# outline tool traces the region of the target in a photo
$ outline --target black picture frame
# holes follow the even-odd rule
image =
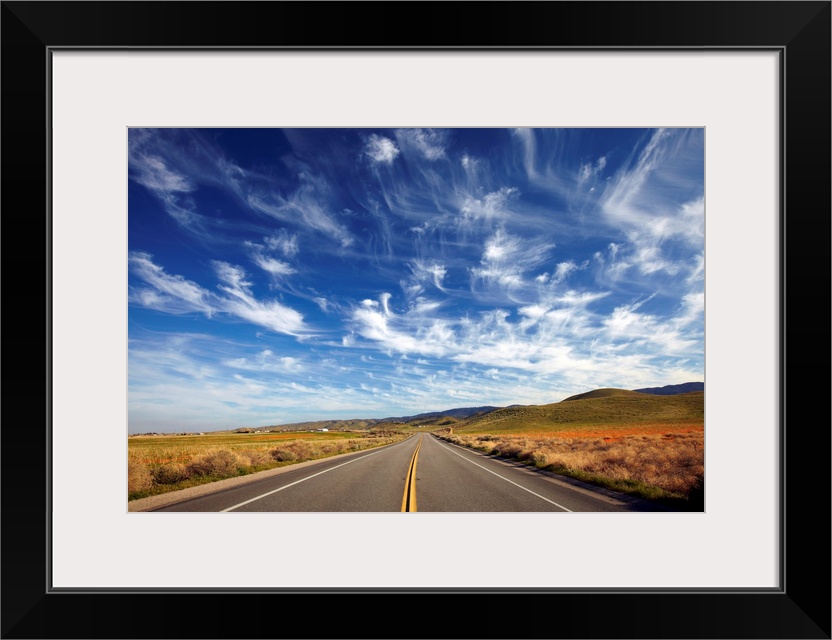
[[[830,266],[830,2],[359,2],[2,2],[2,193],[2,345],[2,503],[2,638],[394,638],[398,637],[607,638],[830,638]],[[211,590],[206,592],[53,592],[49,584],[51,379],[50,374],[50,211],[49,88],[50,52],[60,48],[123,49],[132,47],[202,49],[225,48],[463,48],[472,50],[545,48],[608,49],[777,50],[781,60],[781,217],[780,308],[781,540],[781,585],[776,590],[578,591],[573,592],[416,590],[399,592],[358,590],[282,593]],[[754,491],[753,464],[739,477]],[[533,562],[519,560],[517,570],[533,570]]]

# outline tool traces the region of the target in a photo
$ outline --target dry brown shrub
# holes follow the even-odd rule
[[[138,462],[132,460],[128,462],[128,492],[131,493],[147,490],[153,486],[153,478],[147,466]]]
[[[542,450],[537,450],[531,453],[531,458],[532,462],[538,467],[544,467],[553,463],[548,452]]]
[[[178,463],[172,463],[155,467],[152,471],[153,480],[157,484],[175,484],[191,477],[191,474],[185,465]]]
[[[533,445],[529,445],[525,446],[521,445],[521,449],[519,453],[517,453],[516,458],[522,461],[528,461],[533,460],[534,455],[536,451]]]
[[[268,450],[262,449],[249,449],[238,452],[239,455],[247,460],[249,466],[260,466],[270,464],[273,460],[273,459]]]
[[[352,440],[352,439],[347,442],[348,448],[351,451],[360,451],[365,449],[369,447],[369,443],[365,442],[361,440]]]
[[[202,476],[207,476],[230,477],[239,475],[239,472],[245,465],[244,461],[236,454],[230,450],[221,449],[196,458],[187,465],[187,471],[193,475]]]
[[[518,443],[511,441],[506,442],[499,442],[493,449],[494,453],[503,457],[508,457],[510,458],[515,457],[523,451],[523,449]]]
[[[304,441],[295,441],[288,445],[288,449],[294,452],[298,460],[302,461],[312,459],[314,456],[314,445]]]
[[[273,459],[279,462],[296,461],[298,458],[297,454],[293,451],[287,448],[276,448],[271,451],[271,455]]]

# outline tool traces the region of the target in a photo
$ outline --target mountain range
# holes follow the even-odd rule
[[[704,391],[704,382],[688,382],[686,383],[657,387],[637,389],[634,391],[656,395],[673,395],[682,393],[686,393],[694,391]]]
[[[501,420],[508,416],[525,415],[530,411],[535,412],[546,411],[562,403],[569,403],[579,400],[606,398],[639,397],[639,395],[668,396],[685,394],[693,392],[704,392],[704,382],[688,382],[680,384],[630,390],[611,388],[602,388],[568,397],[559,403],[547,405],[511,405],[507,407],[485,406],[452,408],[447,410],[422,413],[408,416],[390,417],[378,419],[326,420],[279,425],[275,427],[261,427],[251,430],[257,432],[276,430],[281,431],[317,430],[359,430],[382,427],[388,425],[420,423],[425,426],[449,426],[459,422],[470,423],[495,412],[501,412],[494,418]]]

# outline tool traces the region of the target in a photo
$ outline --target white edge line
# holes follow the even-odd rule
[[[469,459],[449,446],[442,443],[437,440],[437,442],[451,452],[460,457],[464,460],[496,476],[501,479],[522,489],[541,499],[554,505],[564,510],[564,511],[572,513],[573,511],[531,490],[504,477]]]
[[[378,450],[359,457],[335,466],[325,470],[311,475],[276,489],[222,510],[219,512],[229,512],[240,507],[258,500],[320,475],[370,456],[382,452]]]

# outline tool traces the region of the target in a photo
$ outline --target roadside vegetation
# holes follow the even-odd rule
[[[704,510],[704,392],[696,392],[671,396],[655,396],[623,390],[603,389],[570,398],[552,405],[507,407],[435,432],[447,441],[634,496],[662,503],[673,509],[699,511]]]
[[[493,455],[515,460],[552,472],[646,499],[664,503],[670,507],[683,510],[702,510],[704,482],[704,434],[702,430],[677,433],[626,435],[615,436],[616,430],[610,430],[610,437],[571,437],[536,435],[519,436],[515,435],[441,435],[445,440]]]
[[[128,438],[128,501],[229,478],[240,476],[301,462],[378,447],[405,439],[409,433],[390,429],[372,429],[365,432],[296,433],[226,433],[180,436],[133,436]]]

